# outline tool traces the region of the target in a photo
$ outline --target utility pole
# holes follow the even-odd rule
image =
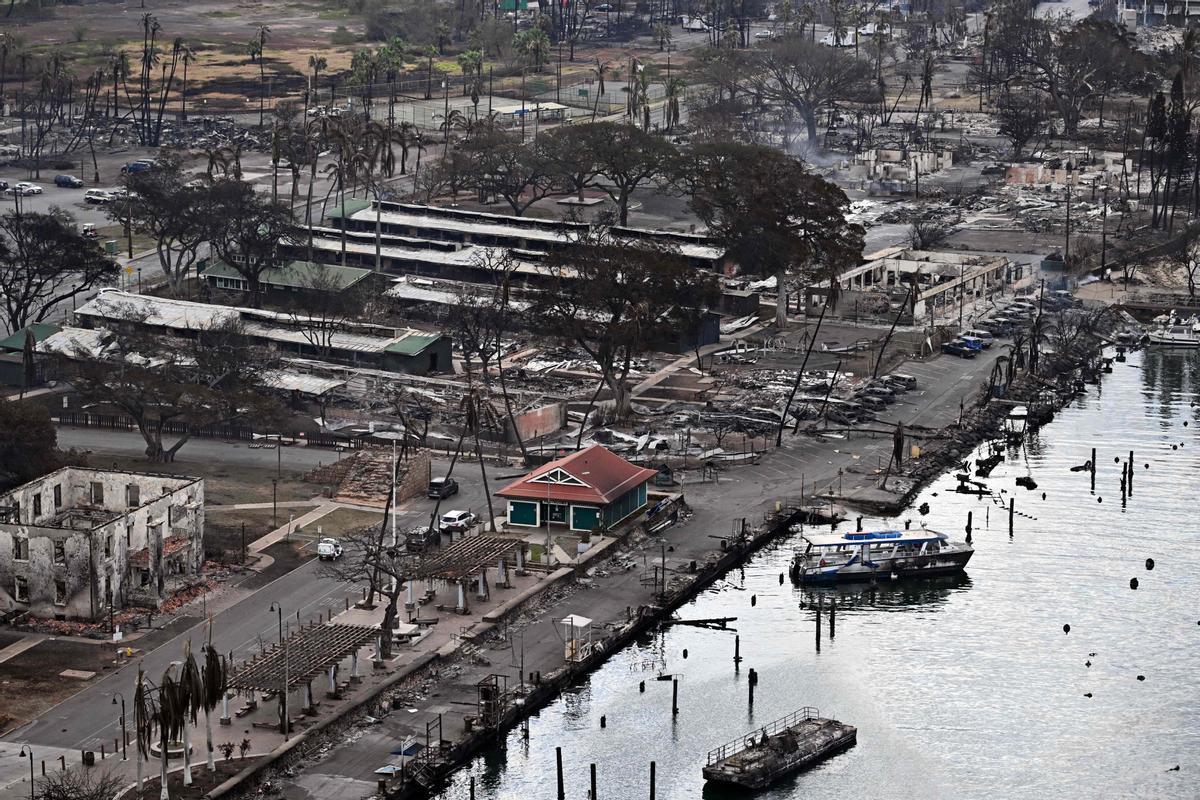
[[[1068,268],[1070,256],[1071,220],[1071,193],[1070,174],[1068,170],[1067,179],[1066,192],[1066,214],[1065,237],[1064,269]]]
[[[1109,187],[1105,183],[1102,202],[1102,242],[1100,272],[1103,277],[1106,270],[1106,247],[1108,195]]]

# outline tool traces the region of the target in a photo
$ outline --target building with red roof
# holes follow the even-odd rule
[[[550,462],[496,492],[497,496],[507,499],[507,523],[512,526],[536,528],[548,524],[558,524],[574,531],[590,531],[602,527],[610,529],[634,514],[647,503],[647,486],[656,474],[655,470],[638,467],[599,445],[594,445],[570,455]]]

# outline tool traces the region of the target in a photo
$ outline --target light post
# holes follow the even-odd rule
[[[278,603],[272,603],[269,610],[277,612],[279,619],[279,638],[284,658],[284,667],[283,678],[280,695],[280,729],[284,736],[286,741],[289,735],[289,723],[287,706],[288,694],[288,655],[287,646],[283,636],[282,617],[282,606]]]
[[[127,760],[127,738],[125,701],[121,692],[115,692],[112,701],[115,706],[120,700],[121,712],[120,722],[121,728],[122,760]]]
[[[34,760],[32,748],[29,746],[23,745],[18,757],[28,757],[30,768],[30,800],[34,800]]]
[[[273,527],[278,527],[277,522],[277,478],[272,478],[272,494],[273,516]]]

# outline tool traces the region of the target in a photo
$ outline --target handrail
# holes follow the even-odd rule
[[[706,763],[710,765],[735,755],[761,742],[763,733],[773,736],[801,722],[819,718],[819,710],[815,707],[806,706],[772,722],[750,733],[737,738],[713,750],[708,752]]]

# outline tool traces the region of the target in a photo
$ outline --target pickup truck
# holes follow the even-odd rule
[[[343,549],[340,544],[336,539],[326,537],[319,540],[317,547],[317,552],[319,560],[336,560],[342,557],[343,553]]]

